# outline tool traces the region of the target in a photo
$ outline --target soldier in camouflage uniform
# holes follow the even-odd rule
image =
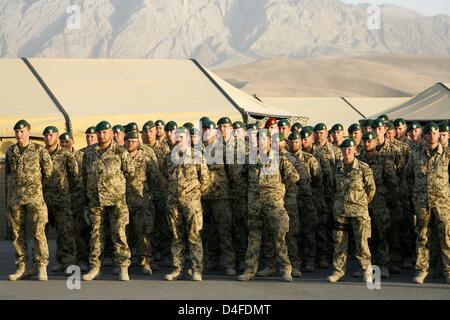
[[[45,232],[45,227],[48,221],[47,207],[44,201],[42,186],[43,181],[51,177],[53,169],[53,165],[49,154],[43,147],[30,141],[30,124],[25,120],[19,120],[14,127],[17,143],[9,147],[6,151],[6,157],[5,161],[6,167],[7,207],[8,220],[11,227],[13,244],[15,251],[15,264],[18,271],[8,276],[11,281],[19,280],[31,274],[27,269],[27,254],[26,221],[27,215],[32,215],[32,231],[34,239],[33,258],[33,271],[31,275],[37,275],[37,279],[43,281],[47,280],[47,269],[49,255],[47,239]]]
[[[206,161],[202,155],[196,151],[190,148],[187,129],[181,128],[177,130],[178,140],[176,145],[163,164],[162,171],[167,180],[168,185],[167,190],[167,205],[169,217],[169,223],[172,233],[172,240],[171,247],[174,271],[166,275],[165,279],[170,281],[179,279],[182,275],[184,264],[185,239],[186,237],[192,261],[192,274],[191,279],[195,281],[202,281],[203,259],[203,248],[201,234],[203,223],[201,200],[201,194],[207,191],[210,185],[210,181],[208,169]]]
[[[303,239],[308,240],[304,245],[305,247],[304,257],[305,265],[305,271],[310,272],[314,271],[315,264],[317,256],[321,268],[328,268],[327,230],[328,210],[325,203],[324,195],[323,176],[322,169],[318,161],[313,155],[302,150],[302,140],[312,137],[313,133],[310,128],[305,128],[298,134],[289,136],[290,149],[297,160],[305,164],[310,178],[315,211],[311,212],[304,212],[301,218]],[[317,216],[310,216],[315,214]]]
[[[56,240],[57,244],[56,257],[57,264],[52,269],[53,272],[59,272],[64,271],[70,266],[76,264],[76,252],[73,222],[73,217],[71,207],[71,196],[70,191],[78,188],[81,183],[78,166],[74,156],[67,150],[58,145],[58,141],[59,135],[58,130],[55,126],[50,126],[45,128],[43,132],[46,148],[50,155],[52,160],[54,169],[52,175],[43,186],[44,194],[44,198],[47,205],[50,225],[56,229]]]
[[[332,126],[331,131],[331,135],[333,139],[333,145],[338,148],[343,141],[344,139],[344,129],[342,125],[343,124],[336,124]]]
[[[104,245],[104,240],[102,236],[105,216],[109,215],[112,241],[114,246],[114,252],[117,264],[120,268],[119,280],[129,281],[128,270],[131,254],[127,243],[126,228],[129,222],[129,215],[126,203],[126,176],[130,177],[134,176],[135,170],[130,156],[124,147],[117,145],[112,139],[111,125],[105,120],[96,125],[98,143],[87,148],[83,160],[82,172],[87,194],[90,211],[91,228],[90,261],[91,269],[88,274],[83,275],[83,280],[88,281],[99,278],[101,265],[100,258]]]
[[[364,148],[362,141],[362,135],[363,135],[361,126],[357,123],[353,123],[355,124],[350,125],[348,129],[349,137],[354,139],[352,140],[354,140],[356,144],[355,157],[359,157]]]
[[[130,216],[130,224],[134,232],[137,253],[139,257],[138,265],[142,268],[142,274],[152,274],[150,253],[151,255],[151,247],[150,236],[153,226],[155,211],[152,192],[155,188],[154,186],[159,184],[158,168],[139,145],[139,136],[137,132],[131,131],[125,135],[125,146],[133,160],[133,164],[135,168],[135,176],[127,178],[126,199]]]
[[[176,122],[174,121],[169,121],[165,126],[164,128],[166,137],[165,140],[165,142],[168,146],[170,150],[171,150],[175,147],[176,143],[175,133],[178,128],[178,126]]]
[[[159,226],[155,228],[152,234],[152,244],[154,253],[157,260],[163,259],[163,261],[166,265],[170,263],[170,252],[171,232],[168,224],[168,220],[166,202],[167,195],[164,188],[159,184],[155,184],[152,193],[154,197],[153,201],[155,209],[155,225]],[[150,148],[154,153],[157,159],[158,167],[162,168],[163,163],[170,152],[169,146],[165,143],[160,141],[156,138],[156,124],[152,121],[147,121],[142,128],[142,138],[144,145]]]
[[[124,146],[125,129],[123,125],[117,124],[119,125],[114,125],[112,129],[113,133],[113,139],[115,143],[119,145]]]
[[[155,122],[156,130],[156,138],[159,142],[163,143],[167,143],[165,132],[165,125],[166,125],[163,120],[158,120]]]
[[[423,134],[422,129],[422,127],[420,123],[416,121],[413,121],[408,125],[407,130],[408,138],[408,143],[410,147],[411,151],[415,151],[423,146],[424,143],[422,135]]]
[[[377,135],[373,132],[368,132],[363,137],[365,149],[359,159],[369,165],[373,172],[376,185],[376,193],[374,199],[369,205],[369,212],[372,223],[372,237],[370,243],[371,252],[374,256],[374,261],[381,269],[381,276],[385,278],[389,277],[390,256],[389,249],[389,243],[391,223],[391,218],[387,203],[392,202],[396,203],[399,208],[399,181],[396,170],[395,165],[391,159],[379,155],[376,149],[377,143]]]
[[[299,191],[298,184],[295,184],[286,189],[284,201],[284,205],[289,217],[289,230],[286,236],[286,243],[288,250],[289,257],[292,267],[292,276],[295,277],[300,278],[302,275],[300,271],[300,265],[297,240],[299,234],[300,226],[298,203],[297,199]],[[274,240],[271,236],[274,232],[269,220],[264,222],[264,260],[265,268],[257,273],[257,276],[261,276],[266,277],[275,274],[276,270],[276,253]],[[306,171],[302,172],[303,168],[301,163],[293,155],[286,151],[286,141],[283,133],[279,132],[279,149],[280,155],[286,157],[296,169],[300,177],[307,174]]]
[[[442,147],[439,141],[439,126],[435,123],[428,123],[423,130],[425,137],[425,145],[421,148],[417,149],[411,153],[405,172],[404,181],[404,187],[408,187],[412,191],[415,210],[416,246],[416,275],[412,281],[421,285],[428,276],[429,268],[430,223],[433,217],[436,224],[441,249],[442,265],[443,272],[445,273],[447,283],[450,284],[450,237],[449,180],[450,153]]]
[[[284,198],[286,190],[290,188],[299,181],[299,176],[296,169],[286,157],[281,155],[277,155],[278,149],[272,149],[272,139],[269,130],[259,130],[259,147],[260,152],[255,159],[249,159],[248,180],[249,178],[248,201],[248,226],[249,230],[248,247],[246,258],[246,268],[245,273],[239,276],[237,280],[244,281],[248,281],[255,277],[258,267],[264,223],[269,224],[272,232],[272,237],[275,243],[277,259],[280,265],[282,276],[284,281],[292,282],[292,267],[290,262],[286,244],[285,237],[289,229],[289,217],[284,206]]]
[[[369,249],[368,240],[371,236],[371,222],[368,207],[376,193],[376,186],[372,171],[366,163],[362,162],[355,158],[355,144],[354,140],[350,138],[345,140],[341,145],[343,160],[336,165],[334,178],[336,194],[334,208],[335,229],[333,232],[335,247],[333,259],[333,266],[334,270],[332,275],[328,277],[328,281],[334,283],[343,279],[346,271],[348,236],[348,230],[352,227],[356,244],[356,256],[358,260],[364,280],[368,283],[372,283],[371,253]]]
[[[220,259],[220,252],[223,255],[226,275],[232,276],[236,276],[235,265],[235,255],[233,245],[233,240],[231,235],[232,221],[232,214],[229,201],[228,179],[225,167],[225,159],[223,142],[217,138],[217,134],[221,134],[215,128],[214,122],[210,121],[202,124],[203,129],[206,129],[204,136],[204,153],[208,166],[211,182],[211,186],[207,193],[202,196],[202,201],[204,212],[204,242],[206,250],[206,256],[210,265],[210,269],[215,269],[219,263]],[[220,250],[214,245],[220,243]]]

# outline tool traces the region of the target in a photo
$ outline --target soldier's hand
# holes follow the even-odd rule
[[[88,208],[84,208],[83,211],[83,216],[87,225],[91,226],[91,222]]]

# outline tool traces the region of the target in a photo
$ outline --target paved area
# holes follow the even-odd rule
[[[49,273],[49,281],[43,282],[28,280],[13,282],[7,280],[9,274],[14,272],[14,254],[11,242],[3,241],[0,245],[0,299],[82,299],[86,300],[95,299],[171,299],[208,300],[215,299],[226,300],[261,299],[292,300],[319,299],[323,300],[334,299],[379,299],[383,300],[404,299],[429,299],[450,300],[450,286],[446,284],[444,278],[432,279],[423,285],[416,285],[410,282],[413,276],[413,271],[406,271],[402,274],[393,276],[389,279],[382,279],[381,290],[370,290],[358,279],[348,277],[346,282],[335,284],[329,284],[325,279],[330,274],[331,270],[319,270],[313,273],[304,273],[304,277],[292,283],[281,282],[279,277],[267,278],[261,278],[245,283],[236,281],[234,277],[225,277],[218,273],[206,274],[203,281],[199,283],[184,280],[169,282],[163,280],[163,276],[168,270],[156,271],[154,275],[146,276],[138,274],[138,270],[130,269],[131,282],[118,282],[112,272],[112,267],[104,268],[102,278],[92,282],[81,282],[81,289],[69,290],[66,285],[67,278],[62,274]],[[52,258],[50,265],[54,264],[54,255],[55,243],[51,240],[50,245]],[[352,261],[349,267],[349,276],[355,271],[357,267],[356,263]]]

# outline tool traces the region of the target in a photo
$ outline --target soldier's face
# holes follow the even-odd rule
[[[166,132],[166,137],[169,142],[173,145],[176,143],[175,130],[171,130]]]
[[[326,130],[319,130],[315,132],[315,138],[316,142],[318,142],[322,143],[326,141],[328,137],[328,131]]]
[[[424,135],[425,140],[430,144],[433,145],[438,143],[439,142],[439,138],[440,134],[438,130],[435,130],[429,133]]]
[[[17,141],[21,143],[25,143],[29,141],[30,133],[30,129],[26,128],[22,128],[24,129],[19,129],[15,130],[15,136]]]
[[[156,137],[157,132],[155,127],[148,130],[144,130],[142,133],[143,139],[145,141],[151,141],[155,139]]]
[[[289,143],[290,151],[294,153],[298,152],[302,147],[302,141],[301,139],[297,139],[295,140],[290,140]]]
[[[280,141],[278,142],[279,148],[280,151],[284,150],[286,146],[286,140],[282,140],[284,141]]]
[[[313,138],[311,135],[310,137],[302,139],[302,148],[308,149],[312,147],[313,143]]]
[[[356,143],[357,141],[358,145],[361,140],[362,136],[362,132],[361,130],[358,130],[354,131],[351,135],[351,136],[355,141]]]
[[[269,137],[261,137],[258,139],[260,147],[266,152],[270,149],[271,143],[271,138]]]
[[[370,152],[374,150],[376,148],[377,144],[377,140],[375,139],[373,140],[368,140],[364,141],[364,147],[365,151]]]
[[[245,134],[246,134],[245,130],[242,128],[237,128],[239,129],[234,129],[234,137],[235,135],[236,139],[241,140],[245,138]]]
[[[165,132],[164,131],[164,126],[156,126],[156,136],[159,137],[164,136]]]
[[[441,132],[439,137],[439,141],[442,145],[447,146],[449,143],[449,132]]]
[[[378,137],[380,138],[385,136],[385,127],[383,126],[381,127],[379,127],[375,128],[375,131]]]
[[[338,142],[343,140],[343,131],[337,130],[336,130],[332,133],[332,137],[335,142]]]
[[[96,143],[97,143],[97,138],[96,134],[86,134],[86,142],[88,146],[92,145]]]
[[[217,130],[215,129],[206,129],[203,136],[205,141],[209,141],[214,138],[215,138],[217,134]]]
[[[128,151],[130,153],[135,151],[139,146],[139,139],[129,139],[125,141],[125,146]]]
[[[45,135],[44,136],[44,141],[46,146],[48,147],[53,146],[58,143],[57,142],[59,137],[59,134],[57,133],[49,133]]]
[[[112,138],[112,130],[102,130],[97,132],[97,139],[100,144],[102,144],[110,142]]]
[[[72,149],[74,143],[73,139],[68,139],[70,140],[61,140],[60,143],[61,147],[65,149],[70,150]]]
[[[411,140],[415,141],[419,141],[421,139],[422,135],[422,130],[421,128],[417,128],[417,129],[412,130],[409,132],[409,136]]]
[[[372,128],[370,127],[363,127],[362,130],[364,134],[368,132],[371,132],[372,130]]]
[[[123,145],[124,143],[124,139],[125,133],[121,131],[119,132],[115,132],[113,133],[114,137],[114,141],[118,144]]]
[[[392,130],[388,130],[386,133],[386,137],[389,139],[391,139],[391,140],[395,138],[396,134],[396,132],[393,128]]]
[[[406,130],[405,125],[401,124],[399,125],[395,128],[395,137],[398,139],[403,138],[405,136],[405,132]]]
[[[199,136],[196,134],[192,135],[191,136],[191,144],[193,145],[197,145],[199,142]]]
[[[188,141],[188,139],[187,134],[183,133],[176,135],[176,142],[180,147],[180,151],[184,152],[187,148],[189,139]]]
[[[219,125],[218,128],[222,135],[225,139],[226,140],[230,137],[232,130],[233,130],[230,124],[222,124],[224,125]]]
[[[280,128],[279,126],[279,131],[284,134],[285,137],[288,137],[291,132],[291,127],[289,126],[281,126]]]
[[[355,147],[347,147],[345,148],[341,148],[344,160],[349,161],[349,162],[353,161],[353,160],[355,156]]]

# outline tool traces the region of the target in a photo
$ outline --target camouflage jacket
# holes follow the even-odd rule
[[[334,200],[334,213],[336,217],[361,217],[369,215],[368,206],[375,196],[376,190],[376,186],[372,171],[367,164],[357,159],[355,159],[349,171],[346,173],[343,161],[338,162],[335,168],[335,184],[336,194]]]
[[[334,191],[333,182],[334,180],[333,175],[334,167],[336,162],[331,160],[336,158],[336,152],[332,158],[330,153],[328,157],[325,153],[321,152],[319,148],[315,145],[313,145],[311,154],[316,158],[319,163],[322,172],[323,178],[322,184],[324,189],[325,195],[331,197]],[[341,157],[340,149],[339,151],[339,157]]]
[[[299,150],[294,156],[305,163],[309,175],[311,179],[311,186],[313,190],[313,194],[323,195],[324,190],[323,181],[323,175],[322,170],[316,158],[312,154]]]
[[[248,175],[248,182],[249,186],[248,191],[248,195],[249,201],[255,200],[259,198],[271,198],[275,199],[284,198],[286,190],[298,182],[300,178],[297,170],[292,163],[288,160],[286,156],[280,153],[278,159],[277,158],[274,152],[270,151],[266,159],[262,159],[261,155],[257,155],[256,164],[249,164]]]
[[[46,180],[43,185],[44,189],[44,198],[47,205],[71,205],[71,191],[80,189],[81,182],[78,165],[73,154],[69,151],[59,146],[58,146],[56,150],[50,155],[52,160],[54,169],[50,179]]]
[[[228,181],[229,182],[230,196],[233,197],[239,197],[247,193],[248,187],[248,167],[246,164],[248,161],[248,157],[247,146],[245,141],[239,140],[235,142],[234,151],[234,163],[226,165]]]
[[[405,172],[404,179],[404,187],[408,187],[413,196],[413,201],[416,208],[439,207],[449,207],[449,176],[450,154],[449,149],[445,150],[440,143],[434,152],[430,152],[428,148],[424,147],[417,150],[411,153]]]
[[[229,199],[229,192],[228,179],[226,169],[226,165],[224,161],[225,149],[217,139],[214,143],[208,146],[204,147],[204,152],[205,156],[208,156],[207,160],[208,169],[210,177],[210,188],[208,188],[207,192],[203,195],[203,199],[211,200],[214,199]],[[216,154],[219,149],[222,154]]]
[[[115,206],[120,202],[125,201],[126,189],[126,180],[125,176],[131,177],[135,175],[135,170],[132,159],[126,149],[112,141],[110,146],[106,150],[102,150],[97,143],[87,148],[83,158],[82,169],[83,178],[90,207],[107,206]]]
[[[156,183],[152,185],[152,193],[155,199],[159,199],[164,197],[166,193],[165,190],[165,185],[161,182],[164,180],[162,176],[163,176],[160,170],[167,156],[171,151],[169,147],[166,143],[163,143],[157,140],[153,146],[147,145],[143,146],[151,159],[154,163],[156,158],[157,166],[157,172],[159,179],[155,179],[162,183]]]
[[[341,160],[342,160],[342,154],[340,149],[331,143],[327,141],[323,146],[314,145],[313,148],[316,151],[322,153],[326,161],[330,162],[330,167],[333,168],[336,163]],[[313,154],[314,156],[314,151]]]
[[[400,147],[391,142],[389,139],[385,139],[385,141],[383,145],[379,145],[377,146],[377,150],[379,155],[387,158],[392,161],[395,165],[397,174],[401,173],[404,169],[405,165],[405,159],[401,150]]]
[[[71,187],[72,203],[72,207],[78,207],[77,210],[80,207],[86,207],[88,202],[86,193],[85,184],[83,180],[82,170],[83,164],[84,153],[86,152],[87,147],[86,147],[74,152],[73,154],[75,159],[77,163],[79,174],[79,179],[78,177],[79,183],[77,187],[72,189],[72,185]]]
[[[373,157],[370,157],[367,152],[363,152],[360,156],[359,160],[369,165],[372,170],[376,185],[376,193],[375,197],[382,197],[391,203],[398,203],[400,198],[399,189],[399,181],[396,170],[395,164],[389,158],[382,157],[377,154]]]
[[[17,144],[10,146],[6,151],[6,156],[5,160],[6,168],[7,198],[7,206],[23,205],[44,202],[42,183],[51,177],[53,169],[53,164],[50,156],[44,147],[31,142],[21,154]]]
[[[153,145],[146,144],[148,145],[145,145],[149,147],[153,150],[157,160],[159,167],[161,167],[166,157],[170,152],[169,146],[165,143],[161,142],[158,140],[157,139]]]
[[[207,164],[205,158],[197,151],[191,149],[188,155],[183,157],[175,152],[168,154],[163,164],[162,172],[168,182],[167,191],[168,195],[173,198],[186,200],[193,199],[200,199],[202,194],[209,188],[211,183]]]
[[[362,142],[360,142],[356,147],[355,152],[355,156],[358,157],[360,156],[364,149]]]
[[[126,201],[129,206],[145,207],[149,205],[148,202],[153,200],[152,190],[156,189],[152,186],[159,184],[158,177],[158,169],[156,165],[144,151],[143,148],[139,147],[136,154],[133,158],[133,164],[135,168],[135,172],[134,176],[126,178]]]

